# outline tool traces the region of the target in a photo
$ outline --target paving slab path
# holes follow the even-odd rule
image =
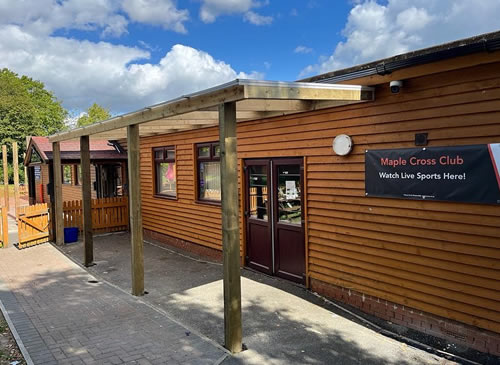
[[[455,364],[453,362],[385,336],[359,323],[342,311],[336,311],[334,307],[322,305],[324,301],[301,287],[288,282],[246,270],[242,270],[243,341],[249,349],[241,353],[224,359],[223,364],[287,365],[292,364],[390,364],[407,365],[430,364]],[[146,295],[144,300],[218,343],[222,345],[224,336],[222,268],[220,264],[204,260],[177,250],[172,250],[153,242],[146,242],[144,247]],[[94,237],[96,265],[88,269],[92,274],[130,292],[130,239],[127,232]],[[83,262],[83,247],[81,243],[62,247],[63,251],[77,262]]]
[[[228,354],[222,347],[176,321],[160,310],[116,287],[100,280],[73,262],[51,244],[48,243],[21,250],[12,246],[0,250],[0,306],[10,320],[25,352],[28,363],[37,364],[212,364],[221,362]]]

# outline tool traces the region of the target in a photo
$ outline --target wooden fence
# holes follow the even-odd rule
[[[7,247],[8,245],[8,235],[9,237],[8,230],[8,220],[7,213],[8,215],[7,208],[5,207],[1,207],[0,210],[0,247]]]
[[[121,231],[128,229],[129,216],[128,211],[128,197],[124,197],[92,199],[92,227],[94,233],[99,233]],[[63,202],[64,227],[78,227],[80,231],[83,229],[83,215],[82,200],[76,200]]]
[[[250,215],[253,216],[257,216],[258,202],[258,192],[257,187],[252,187],[249,189],[250,203]],[[267,204],[268,199],[267,192],[268,194],[267,187],[263,186],[261,192],[261,196],[260,196],[265,202],[260,203],[262,204]],[[265,214],[269,214],[269,213],[266,208],[265,213]]]
[[[23,248],[49,241],[49,211],[47,203],[43,203],[29,206],[18,207],[17,213],[19,248]]]

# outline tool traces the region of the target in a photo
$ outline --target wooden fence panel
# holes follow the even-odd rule
[[[258,209],[257,200],[258,200],[257,193],[257,188],[252,186],[249,190],[250,206],[250,216],[256,216],[257,214],[257,207]],[[262,196],[266,196],[267,198],[267,187],[262,187]]]
[[[18,210],[18,224],[19,248],[23,248],[34,245],[46,242],[49,240],[49,211],[47,203],[21,207]]]
[[[128,197],[123,197],[92,199],[91,208],[92,206],[92,227],[94,233],[99,233],[120,231],[127,230],[129,217],[128,210]],[[78,227],[80,231],[83,229],[83,209],[81,200],[63,201],[64,227]]]

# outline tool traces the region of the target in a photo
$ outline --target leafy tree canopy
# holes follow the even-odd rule
[[[80,127],[88,125],[111,118],[111,115],[109,110],[95,103],[88,108],[85,114],[80,117],[77,121],[77,127]]]
[[[0,71],[0,144],[16,141],[20,144],[20,153],[24,152],[25,147],[26,136],[45,136],[53,134],[65,128],[65,119],[67,115],[67,111],[63,108],[60,101],[50,91],[46,90],[43,83],[32,79],[26,76],[19,76],[15,73],[5,68]]]

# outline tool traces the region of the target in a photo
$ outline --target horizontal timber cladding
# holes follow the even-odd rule
[[[238,159],[288,156],[306,156],[308,271],[310,278],[353,290],[433,314],[500,333],[500,206],[374,198],[364,197],[364,150],[370,149],[414,147],[415,133],[428,132],[429,146],[450,146],[500,142],[500,57],[495,53],[490,63],[406,79],[400,94],[390,94],[388,84],[376,85],[376,101],[238,124]],[[141,145],[141,168],[144,228],[220,250],[220,207],[195,203],[195,166],[193,144],[218,140],[218,128],[207,128],[193,131],[143,138]],[[178,200],[159,199],[153,196],[152,147],[176,145]],[[344,158],[332,153],[332,139],[341,132],[350,135],[354,143],[353,152]]]

